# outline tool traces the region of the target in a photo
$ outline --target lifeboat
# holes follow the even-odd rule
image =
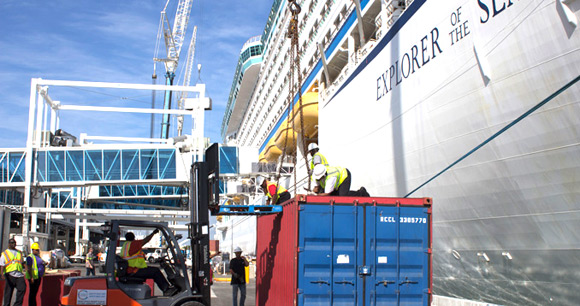
[[[317,135],[318,115],[318,92],[308,92],[302,96],[302,107],[300,108],[300,100],[295,104],[293,113],[294,125],[294,129],[296,133],[304,134],[308,138],[312,138]],[[302,133],[301,126],[301,114],[300,110],[302,111],[303,120],[304,128],[304,133]]]
[[[274,138],[272,138],[268,143],[265,148],[263,152],[263,156],[267,163],[268,162],[276,162],[278,158],[282,153],[282,151],[277,147],[275,143]]]
[[[282,153],[286,145],[286,154],[292,154],[296,151],[298,134],[302,134],[301,123],[301,113],[302,113],[304,128],[304,136],[307,138],[313,138],[317,136],[318,113],[318,91],[310,91],[302,96],[302,107],[300,107],[300,101],[297,101],[293,108],[291,116],[291,121],[285,119],[275,133],[259,156],[259,162],[275,162]]]
[[[297,133],[293,130],[291,126],[288,126],[288,122],[286,119],[281,125],[277,131],[275,135],[275,143],[278,148],[283,152],[284,150],[284,146],[286,146],[286,154],[293,154],[296,147]]]

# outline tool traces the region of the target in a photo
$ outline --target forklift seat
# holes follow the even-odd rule
[[[151,289],[148,284],[144,284],[145,279],[131,276],[127,274],[128,262],[124,259],[117,255],[116,258],[116,266],[117,276],[119,281],[118,285],[127,295],[136,300],[145,299],[151,297]]]

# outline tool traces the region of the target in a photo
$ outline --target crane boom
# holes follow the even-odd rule
[[[166,85],[173,85],[173,81],[175,77],[175,73],[179,61],[179,57],[185,36],[186,31],[192,6],[193,0],[179,0],[172,30],[167,17],[166,10],[170,0],[168,0],[162,13],[162,21],[165,25],[163,29],[167,54],[167,59],[155,59],[155,60],[164,62],[166,70]],[[164,114],[162,119],[161,138],[167,139],[169,136],[169,130],[170,114]],[[164,110],[168,110],[171,109],[171,103],[172,95],[171,91],[166,91],[164,101]]]
[[[196,34],[197,30],[197,26],[195,26],[193,32],[189,47],[187,56],[186,61],[185,72],[183,86],[189,86],[190,84],[192,70],[194,65],[193,64],[195,52]],[[184,109],[184,102],[187,97],[188,92],[181,92],[180,96],[178,100],[178,107],[180,110]],[[182,136],[183,124],[183,115],[179,115],[178,120],[178,136]]]
[[[166,38],[167,55],[169,60],[166,64],[167,72],[175,72],[181,50],[183,44],[191,10],[193,2],[193,0],[180,0],[178,4],[173,26],[173,30],[168,29],[171,34],[170,40]]]

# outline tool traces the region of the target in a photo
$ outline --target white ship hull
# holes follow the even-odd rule
[[[319,101],[318,145],[331,164],[348,167],[353,176],[353,190],[364,185],[373,196],[432,197],[434,201],[434,294],[508,305],[577,305],[580,300],[580,125],[580,83],[573,83],[569,88],[561,89],[580,75],[580,29],[572,24],[579,17],[580,1],[524,1],[520,0],[424,1],[416,0],[370,53],[335,90]],[[526,113],[543,101],[541,107],[531,113]]]

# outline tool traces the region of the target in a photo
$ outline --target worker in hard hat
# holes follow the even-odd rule
[[[318,164],[314,167],[312,176],[316,184],[313,191],[319,195],[327,196],[330,195],[341,196],[345,196],[349,195],[351,182],[351,173],[347,168],[339,167],[325,166],[322,164]]]
[[[310,167],[310,172],[312,172],[314,168],[317,164],[322,164],[325,166],[329,166],[327,159],[319,152],[319,148],[317,144],[313,142],[308,145],[308,152],[311,156]]]
[[[280,186],[273,182],[269,181],[262,176],[258,176],[256,179],[256,184],[261,187],[264,193],[268,198],[266,202],[269,206],[270,203],[279,204],[283,203],[291,198],[290,194],[284,187]]]
[[[25,276],[29,283],[29,288],[28,305],[32,306],[36,306],[37,296],[45,270],[45,263],[40,256],[40,249],[39,244],[35,242],[31,245],[31,249],[32,253],[26,259],[26,271]]]
[[[243,250],[239,247],[234,248],[234,253],[236,257],[230,260],[230,272],[232,276],[231,280],[233,299],[233,305],[236,306],[238,305],[237,297],[238,289],[240,292],[240,298],[239,305],[244,306],[246,295],[246,284],[245,267],[249,266],[249,263],[245,257],[241,256]]]
[[[26,290],[26,284],[23,269],[23,257],[22,252],[16,249],[16,240],[10,237],[8,249],[5,250],[0,257],[0,279],[5,280],[4,296],[3,301],[3,305],[11,305],[11,302],[14,289],[15,287],[17,291],[15,305],[22,305],[22,304]]]

